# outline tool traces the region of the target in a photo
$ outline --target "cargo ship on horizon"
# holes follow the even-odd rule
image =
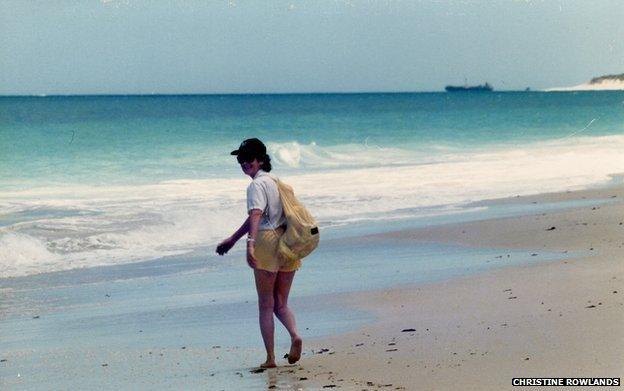
[[[489,92],[493,91],[493,87],[488,83],[486,82],[485,84],[474,86],[470,86],[466,85],[462,86],[457,86],[447,85],[444,89],[448,92]]]

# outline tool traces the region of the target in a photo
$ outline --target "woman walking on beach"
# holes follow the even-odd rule
[[[218,245],[216,251],[220,255],[227,253],[241,237],[247,234],[247,262],[254,271],[255,281],[258,297],[260,328],[267,354],[266,360],[260,367],[265,368],[276,367],[274,348],[274,323],[273,314],[275,314],[288,331],[291,338],[291,346],[287,361],[292,364],[300,359],[302,348],[302,340],[298,333],[294,315],[288,306],[288,296],[296,271],[301,265],[301,261],[286,261],[278,258],[277,249],[278,241],[284,231],[286,222],[276,182],[271,174],[271,163],[264,144],[255,137],[242,142],[239,148],[230,154],[236,156],[243,172],[253,179],[247,190],[247,208],[249,216],[237,231]]]

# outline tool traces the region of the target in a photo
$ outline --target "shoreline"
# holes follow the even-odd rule
[[[624,266],[624,185],[614,187],[493,200],[489,203],[546,202],[591,198],[608,199],[614,202],[597,206],[588,206],[524,216],[486,220],[399,231],[371,236],[422,242],[448,243],[501,249],[501,259],[505,257],[504,249],[530,248],[534,250],[585,251],[590,255],[564,260],[516,266],[506,266],[440,282],[348,294],[335,298],[346,307],[371,311],[378,320],[353,332],[308,341],[302,365],[316,387],[335,386],[344,389],[450,389],[498,390],[511,388],[512,377],[622,377],[624,373],[624,331],[619,329],[624,322]]]
[[[595,200],[611,201],[602,194],[612,189],[616,190],[624,187],[624,173],[610,174],[612,178],[610,182],[593,186],[582,190],[571,190],[560,192],[551,192],[522,195],[499,198],[487,198],[457,205],[461,208],[457,213],[449,214],[441,214],[429,216],[414,216],[407,218],[391,218],[387,220],[391,229],[402,230],[401,225],[405,223],[409,226],[414,222],[430,220],[434,223],[425,225],[442,227],[451,224],[463,224],[463,220],[456,222],[452,221],[453,216],[468,216],[466,222],[495,219],[499,217],[486,216],[479,216],[482,212],[470,210],[476,208],[503,206],[518,204],[526,206],[530,204],[543,204],[543,209],[550,210],[554,204],[561,204],[562,209],[566,210],[575,207],[562,204],[566,202],[575,202],[579,201],[588,202]],[[105,264],[98,264],[91,266],[80,266],[71,268],[5,276],[0,276],[0,282],[8,282],[26,279],[41,279],[49,275],[79,273],[98,274],[98,270],[109,270],[139,267],[147,265],[172,261],[178,263],[183,259],[192,258],[198,254],[205,252],[211,253],[214,245],[203,245],[187,251],[181,254],[165,255],[154,258],[132,260],[128,262]],[[352,225],[347,225],[347,231],[352,230],[357,233],[362,225],[379,224],[379,220],[374,219],[370,221],[357,222]],[[518,216],[526,212],[510,212],[510,216]],[[367,237],[367,234],[359,233],[355,236]],[[452,219],[450,223],[444,222],[448,218]],[[241,251],[245,249],[235,248],[234,251]],[[325,228],[335,230],[337,227],[327,227]],[[451,241],[440,241],[444,243],[455,243]],[[624,192],[620,191],[621,197],[624,198]],[[382,231],[387,231],[388,227],[384,227]]]

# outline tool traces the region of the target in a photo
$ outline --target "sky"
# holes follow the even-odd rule
[[[620,0],[478,1],[320,0],[316,1],[162,0],[0,0],[0,95],[82,94],[260,93],[438,91],[448,84],[478,84],[487,81],[497,89],[537,89],[581,84],[595,76],[624,72],[624,2]]]

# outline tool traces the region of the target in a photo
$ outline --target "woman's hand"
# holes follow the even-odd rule
[[[255,247],[254,242],[248,242],[247,247],[247,262],[249,266],[253,269],[257,269],[257,261],[254,256]]]
[[[219,255],[223,255],[225,254],[235,245],[236,241],[231,237],[229,237],[217,245],[216,251]]]

